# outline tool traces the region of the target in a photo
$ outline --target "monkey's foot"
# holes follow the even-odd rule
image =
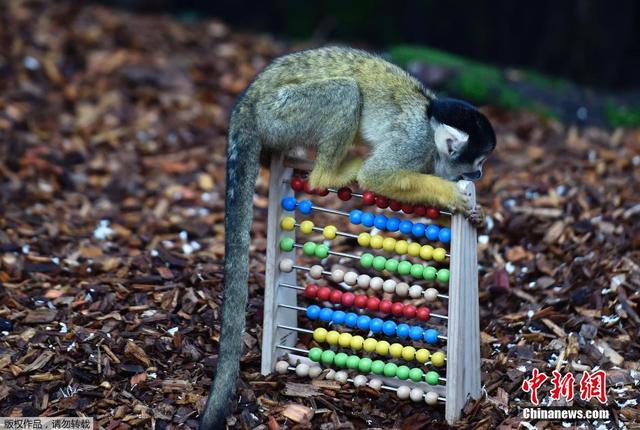
[[[475,208],[468,210],[465,214],[471,224],[478,229],[484,226],[485,222],[485,215],[483,210],[480,206],[476,206]]]

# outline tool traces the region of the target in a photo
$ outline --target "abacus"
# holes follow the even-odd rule
[[[294,371],[300,376],[321,377],[360,387],[366,385],[374,389],[395,391],[398,397],[434,406],[444,403],[446,420],[451,424],[458,420],[467,399],[480,397],[480,363],[476,231],[463,216],[420,205],[403,204],[369,192],[355,193],[351,188],[312,190],[304,179],[292,172],[311,170],[311,161],[275,154],[271,161],[269,191],[265,291],[261,370],[264,375]],[[329,194],[334,194],[342,201],[359,201],[360,207],[347,211],[322,206],[314,200],[330,199]],[[457,186],[475,203],[475,192],[472,182],[460,181]],[[316,215],[338,219],[348,228],[338,229],[333,222],[315,225]],[[351,252],[337,251],[333,244],[343,238],[339,245],[345,247],[352,243],[359,248]],[[308,347],[300,348],[299,335],[314,342]],[[321,241],[307,240],[309,235],[321,236]]]

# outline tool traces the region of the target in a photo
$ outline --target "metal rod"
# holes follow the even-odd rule
[[[307,309],[303,307],[289,305],[283,304],[278,304],[279,307],[283,307],[289,309],[291,309],[299,311],[306,311]]]
[[[335,235],[342,236],[357,239],[358,235],[353,234],[340,231],[337,231]],[[312,227],[312,230],[318,232],[323,232],[323,228],[321,227],[314,227],[316,226]],[[300,224],[295,222],[294,226],[299,228]]]
[[[315,333],[313,332],[315,331],[311,330],[295,327],[283,325],[277,325],[278,328],[306,333],[311,334]]]
[[[313,206],[312,209],[315,210],[322,212],[348,217],[350,215],[346,212],[340,211],[327,208]]]
[[[287,288],[304,291],[305,289],[305,288],[300,286],[284,283],[279,283],[279,287],[280,286]]]
[[[280,344],[277,344],[276,347],[277,348],[294,351],[297,352],[301,353],[308,354],[308,351],[303,349],[292,347]]]

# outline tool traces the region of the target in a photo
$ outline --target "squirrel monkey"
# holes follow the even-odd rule
[[[355,180],[366,189],[407,203],[426,203],[474,216],[465,197],[457,188],[455,181],[459,179],[477,180],[481,176],[483,163],[496,145],[495,134],[488,119],[467,102],[450,99],[438,99],[418,81],[400,68],[376,56],[356,49],[329,47],[294,53],[278,58],[259,74],[239,98],[230,118],[226,176],[225,251],[225,283],[222,310],[222,325],[216,376],[202,417],[201,430],[224,429],[225,418],[239,371],[247,299],[248,261],[253,198],[261,151],[280,152],[304,145],[316,148],[316,160],[309,179],[312,188],[336,188],[347,185]],[[348,152],[357,142],[369,146],[370,154],[365,160],[349,157]]]

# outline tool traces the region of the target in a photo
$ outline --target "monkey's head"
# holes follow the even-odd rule
[[[479,179],[482,174],[482,167],[484,162],[496,146],[496,138],[493,128],[487,118],[469,103],[460,100],[450,99],[436,99],[429,106],[427,112],[433,132],[434,140],[439,156],[434,172],[439,176],[451,180],[465,179],[474,181]]]

